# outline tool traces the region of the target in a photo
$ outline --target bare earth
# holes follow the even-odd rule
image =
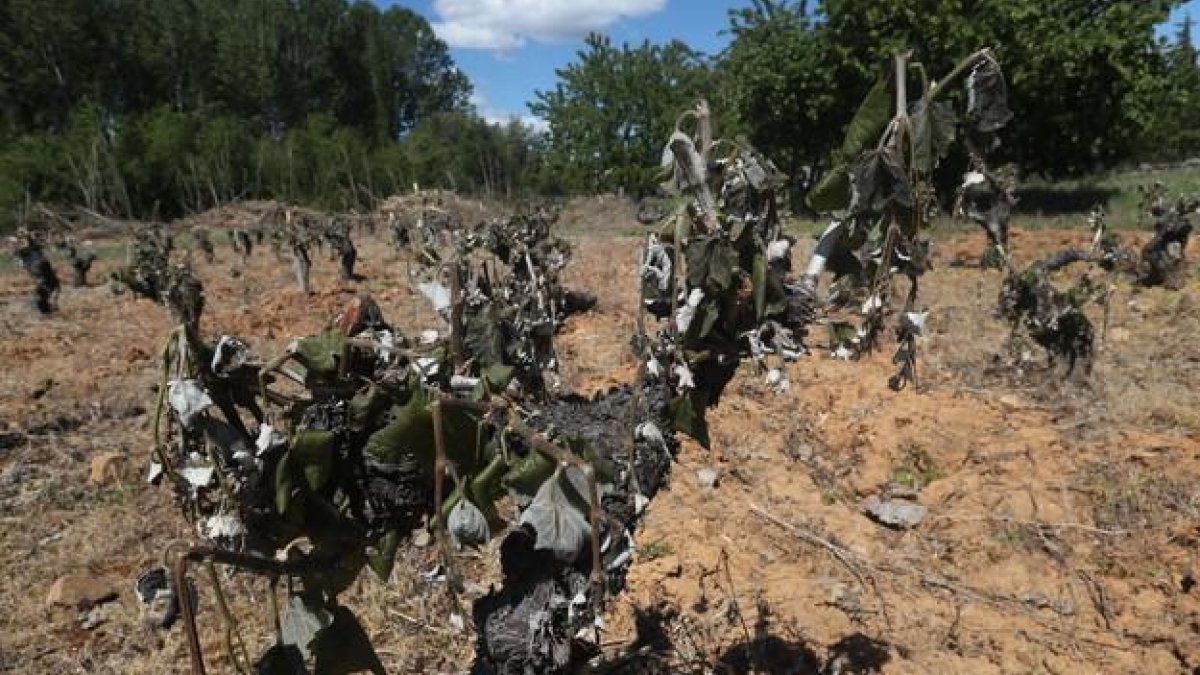
[[[949,267],[951,259],[982,249],[982,235],[936,235],[938,267],[923,280],[922,301],[933,309],[920,355],[921,392],[888,390],[890,351],[851,364],[827,358],[821,329],[808,340],[815,353],[790,367],[791,394],[777,395],[746,365],[710,417],[713,451],[686,443],[667,489],[652,502],[626,593],[611,600],[606,640],[609,672],[1191,673],[1200,667],[1200,466],[1200,391],[1193,385],[1200,361],[1200,283],[1177,292],[1120,287],[1099,361],[1090,377],[1063,378],[1042,371],[1042,357],[1022,374],[992,367],[1008,329],[992,318],[1000,273]],[[0,671],[28,673],[186,673],[187,649],[180,628],[158,633],[142,625],[131,585],[137,575],[191,536],[167,491],[144,484],[160,341],[170,329],[168,311],[147,301],[112,295],[106,285],[64,290],[59,315],[42,320],[28,304],[31,280],[14,270],[0,280]],[[198,266],[208,300],[203,329],[243,336],[260,355],[277,354],[291,338],[319,330],[355,292],[371,292],[390,320],[412,334],[438,324],[406,280],[406,258],[379,242],[361,242],[363,283],[339,285],[332,260],[316,258],[313,298],[294,291],[288,267],[263,248],[237,276],[227,247],[216,264]],[[635,270],[639,244],[632,223],[583,227],[566,223],[577,248],[567,282],[600,294],[598,310],[573,320],[558,340],[566,387],[587,393],[632,380],[637,368],[627,346],[636,321]],[[342,601],[359,611],[391,673],[467,672],[474,639],[449,628],[444,592],[420,577],[435,561],[434,549],[405,549],[389,585],[365,574]],[[272,638],[262,580],[236,576],[223,582],[250,653],[258,653]],[[893,484],[911,486],[929,513],[913,531],[892,531],[865,517],[859,502]],[[48,589],[63,574],[80,574],[112,587],[118,598],[92,612],[99,625],[85,630],[79,610],[47,605]],[[201,572],[201,622],[211,671],[226,672],[225,632],[206,575]],[[1027,261],[1088,237],[1083,231],[1017,234],[1017,259]],[[476,596],[495,579],[494,550],[463,559]],[[88,481],[92,458],[114,450],[124,456],[108,481]],[[697,471],[717,469],[716,487],[701,487]],[[92,277],[102,279],[114,263],[102,263]]]

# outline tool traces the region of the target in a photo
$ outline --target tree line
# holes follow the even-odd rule
[[[277,198],[332,209],[368,209],[377,199],[417,184],[501,197],[616,191],[644,195],[662,179],[654,168],[679,112],[705,96],[720,113],[723,137],[742,136],[796,178],[823,170],[855,107],[897,50],[912,49],[934,74],[980,46],[992,46],[1005,67],[1015,119],[1004,135],[1000,156],[1023,171],[1052,177],[1085,174],[1136,159],[1179,159],[1200,153],[1200,71],[1187,22],[1167,41],[1154,34],[1180,0],[819,0],[751,0],[729,12],[726,49],[708,56],[679,41],[616,45],[606,37],[591,35],[551,90],[536,93],[529,110],[549,122],[549,133],[540,134],[519,123],[489,124],[469,104],[471,85],[425,19],[403,7],[382,8],[361,0],[8,0],[0,7],[0,223],[33,202],[78,206],[119,216],[167,218],[241,198]]]
[[[402,6],[381,9],[370,2],[341,0],[6,0],[0,4],[0,168],[0,212],[11,215],[30,202],[75,205],[119,216],[167,218],[240,198],[270,197],[340,209],[368,208],[377,199],[417,183],[444,185],[465,191],[508,195],[528,184],[537,138],[522,124],[491,125],[474,114],[468,101],[472,88],[426,20]]]

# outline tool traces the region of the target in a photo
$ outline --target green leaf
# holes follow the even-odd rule
[[[275,496],[277,512],[281,515],[286,515],[291,504],[295,485],[292,474],[290,457],[290,453],[286,453],[279,461],[276,468]]]
[[[346,348],[345,336],[340,330],[332,329],[318,335],[305,338],[298,341],[295,352],[296,356],[305,367],[307,371],[306,378],[331,379],[336,376]]]
[[[329,478],[333,467],[333,448],[334,435],[331,431],[310,429],[299,433],[289,451],[292,470],[301,470],[309,488],[314,491],[322,490]]]
[[[842,161],[852,160],[865,149],[875,146],[893,116],[891,96],[888,85],[888,79],[880,77],[866,96],[848,126],[840,151]]]
[[[501,363],[493,363],[481,371],[480,383],[475,387],[474,398],[478,400],[485,400],[491,394],[501,392],[508,386],[515,373],[515,368]]]
[[[504,486],[520,494],[528,496],[533,496],[547,478],[552,475],[556,467],[555,461],[530,448],[528,454],[518,460],[503,477],[502,482]]]
[[[355,434],[361,433],[376,423],[375,421],[387,407],[391,399],[383,389],[376,384],[371,383],[356,393],[349,403],[347,427]]]
[[[819,213],[827,213],[844,210],[849,206],[851,199],[851,189],[848,171],[845,164],[839,164],[824,175],[819,183],[807,193],[806,200],[810,208]]]
[[[697,400],[697,390],[693,390],[685,394],[674,398],[669,402],[668,407],[675,428],[691,437],[707,449],[711,449],[711,443],[705,418],[705,408],[702,400]]]
[[[390,412],[392,421],[371,435],[367,440],[364,452],[384,463],[399,463],[407,456],[413,456],[419,461],[429,477],[432,479],[436,448],[431,405],[433,401],[424,389],[418,388],[404,405],[393,406]],[[456,464],[462,473],[473,473],[479,470],[478,435],[478,416],[468,411],[452,408],[443,410],[442,420],[445,426],[446,454],[448,459]]]
[[[401,538],[400,531],[393,529],[389,529],[375,543],[374,550],[367,555],[367,564],[381,581],[387,582],[394,566],[395,558]]]
[[[366,671],[376,675],[386,675],[386,671],[372,645],[369,637],[353,613],[345,607],[339,606],[333,610],[333,619],[332,624],[320,631],[310,646],[314,656],[314,675],[344,675]]]

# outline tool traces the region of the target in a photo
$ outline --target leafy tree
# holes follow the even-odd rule
[[[726,91],[744,125],[760,129],[755,138],[764,151],[782,157],[787,165],[821,162],[839,136],[832,120],[848,120],[856,98],[869,89],[882,63],[887,63],[894,52],[912,48],[931,73],[949,70],[957,57],[981,45],[991,45],[1009,72],[1015,121],[1006,134],[1003,156],[1026,170],[1050,175],[1079,174],[1129,158],[1143,130],[1155,120],[1146,93],[1154,84],[1159,57],[1153,30],[1178,0],[900,0],[882,4],[867,0],[823,0],[811,15],[805,2],[756,0],[749,9],[731,12],[732,44],[719,61]]]
[[[646,42],[636,47],[614,46],[609,38],[594,34],[589,36],[575,63],[557,71],[559,82],[553,91],[537,91],[529,110],[550,122],[548,163],[569,189],[595,191],[623,189],[638,192],[648,190],[654,183],[661,150],[662,139],[669,135],[679,110],[708,91],[713,81],[705,57],[678,40],[661,46]]]
[[[1180,26],[1173,43],[1166,48],[1161,76],[1150,95],[1153,118],[1142,141],[1141,155],[1146,158],[1176,160],[1194,156],[1200,152],[1200,65],[1197,61],[1197,52],[1192,37],[1192,20],[1187,16]]]

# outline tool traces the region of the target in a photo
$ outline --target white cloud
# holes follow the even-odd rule
[[[590,32],[604,30],[623,18],[641,17],[663,10],[667,0],[435,0],[434,8],[440,20],[432,24],[438,36],[455,48],[510,51],[521,47],[529,40],[552,42],[582,37]]]

